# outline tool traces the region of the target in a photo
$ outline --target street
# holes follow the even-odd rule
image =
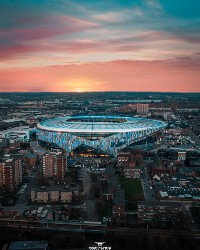
[[[83,186],[84,190],[83,194],[85,198],[84,205],[85,203],[85,209],[87,221],[96,221],[95,210],[95,200],[93,199],[91,199],[91,193],[90,195],[91,189],[91,180],[89,171],[89,167],[86,166],[88,165],[84,165],[83,168]]]
[[[146,167],[147,166],[143,166],[141,167],[142,171],[142,175],[141,180],[142,185],[145,198],[146,201],[154,201],[156,200],[154,196],[154,193],[152,187],[151,178],[149,176],[148,171]]]

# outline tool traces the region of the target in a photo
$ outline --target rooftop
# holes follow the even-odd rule
[[[92,132],[107,133],[112,133],[127,132],[144,130],[149,129],[159,129],[164,127],[168,124],[164,123],[166,122],[154,120],[142,118],[127,117],[113,116],[74,116],[69,117],[63,117],[51,119],[40,122],[37,126],[38,129],[50,131],[65,132],[88,133]]]
[[[179,202],[165,202],[161,201],[163,202],[157,201],[140,201],[139,200],[138,205],[151,206],[162,206],[177,207],[181,207],[181,203]]]
[[[11,128],[1,131],[3,133],[7,133],[16,132],[14,133],[18,132],[17,133],[21,132],[21,133],[33,131],[35,129],[33,128],[29,128],[29,126],[18,126],[20,127],[15,127]]]
[[[15,241],[11,242],[11,243],[8,249],[9,250],[24,250],[22,249],[31,250],[43,250],[47,249],[48,245],[47,241]]]

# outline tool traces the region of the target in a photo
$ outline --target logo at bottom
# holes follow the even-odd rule
[[[97,244],[97,246],[91,247],[89,247],[89,250],[111,250],[111,247],[107,246],[104,246],[102,245],[106,243],[104,242],[95,242],[93,243]]]

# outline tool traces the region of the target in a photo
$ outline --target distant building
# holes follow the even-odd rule
[[[63,155],[47,154],[46,153],[43,157],[43,176],[48,177],[54,177],[58,180],[56,181],[64,181],[64,179],[66,175],[67,169],[68,171],[67,164],[67,157]]]
[[[149,104],[137,104],[137,113],[140,114],[148,114],[149,110]]]
[[[22,180],[22,167],[21,160],[19,159],[6,159],[1,162],[0,163],[0,188],[5,191],[8,192],[12,192],[16,190],[17,188],[17,187]]]

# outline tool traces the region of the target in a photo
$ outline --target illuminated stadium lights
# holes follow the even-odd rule
[[[168,125],[162,121],[153,120],[142,118],[125,117],[115,116],[85,116],[81,115],[79,116],[63,117],[59,118],[51,119],[40,122],[37,126],[37,136],[39,140],[47,142],[54,143],[66,151],[68,154],[76,148],[81,145],[85,145],[102,151],[107,153],[111,155],[116,155],[118,150],[120,150],[128,145],[133,143],[144,139],[154,133],[166,127]]]

